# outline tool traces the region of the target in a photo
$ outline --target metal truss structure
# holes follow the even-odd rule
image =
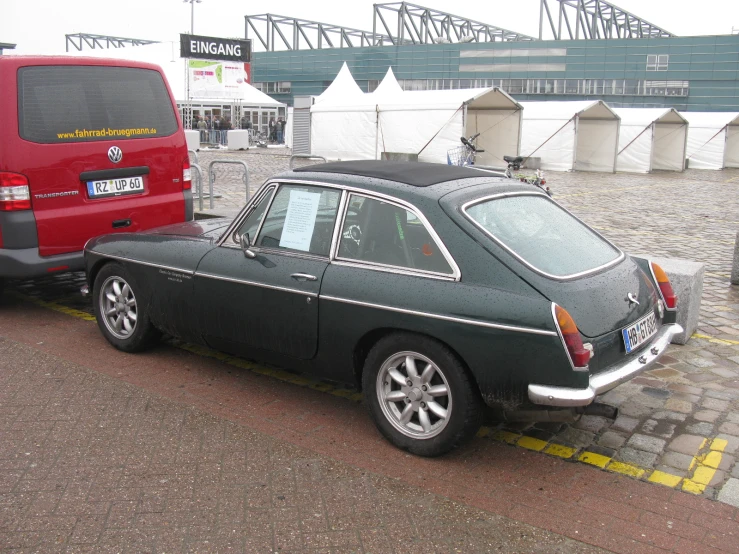
[[[470,42],[534,41],[536,38],[509,30],[406,2],[374,4],[373,32],[377,33],[378,29],[384,30],[395,45],[407,43],[416,44]],[[389,14],[388,20],[384,17]]]
[[[139,39],[118,37],[84,33],[77,33],[73,34],[66,34],[66,51],[70,52],[70,45],[80,52],[86,48],[95,49],[122,48],[128,46],[137,46],[157,43],[158,41]]]
[[[284,49],[291,50],[375,46],[394,44],[391,37],[365,31],[324,23],[273,14],[245,15],[245,38],[250,39],[250,30],[266,52]],[[258,44],[253,40],[253,48]]]
[[[543,39],[544,21],[548,21],[554,40],[581,39],[640,38],[659,38],[674,37],[675,35],[610,3],[600,0],[541,0],[540,13],[539,39]],[[556,26],[553,11],[550,7],[550,2],[554,3],[556,15]]]

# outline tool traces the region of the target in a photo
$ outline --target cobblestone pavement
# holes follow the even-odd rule
[[[153,395],[144,390],[0,336],[0,552],[246,552],[454,552],[528,552],[593,553],[602,551],[546,531],[452,501],[383,476],[364,471],[192,407]]]
[[[672,345],[659,368],[608,393],[601,400],[619,407],[619,417],[615,420],[586,415],[574,425],[540,425],[503,428],[503,440],[551,453],[551,446],[567,447],[568,457],[634,475],[739,507],[739,466],[734,460],[739,454],[739,288],[728,285],[734,241],[739,224],[739,170],[711,171],[691,170],[678,174],[660,172],[649,175],[549,173],[547,177],[556,199],[627,252],[639,252],[662,257],[676,257],[701,261],[706,265],[699,332],[684,346]],[[270,175],[287,169],[290,152],[284,149],[254,150],[239,153],[199,152],[200,164],[204,169],[213,158],[242,159],[248,163],[253,191]],[[17,290],[84,310],[90,306],[77,295],[78,282],[70,276],[58,276],[49,283],[19,284]],[[216,201],[216,208],[236,209],[244,204],[244,192],[237,166],[220,166],[215,189],[225,197]]]

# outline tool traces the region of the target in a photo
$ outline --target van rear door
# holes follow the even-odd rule
[[[186,217],[185,188],[189,189],[189,182],[183,182],[183,165],[188,158],[184,135],[168,85],[157,66],[116,60],[70,60],[48,58],[35,65],[20,66],[17,72],[19,131],[20,146],[17,150],[16,171],[27,175],[37,228],[40,256],[49,256],[82,250],[85,242],[92,237],[118,231],[135,231],[183,221]]]

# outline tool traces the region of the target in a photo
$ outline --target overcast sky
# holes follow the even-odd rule
[[[18,43],[17,53],[63,54],[65,47],[64,35],[78,32],[157,40],[174,40],[180,32],[188,32],[190,27],[190,5],[176,0],[0,0],[0,42]],[[244,37],[244,15],[271,13],[341,25],[371,31],[373,16],[373,0],[282,0],[278,2],[262,0],[203,0],[195,5],[195,34],[225,37]],[[733,26],[739,29],[739,0],[617,0],[615,4],[679,36],[730,34]],[[473,0],[466,2],[446,0],[416,0],[415,3],[537,37],[539,21],[539,0]],[[549,0],[552,7],[557,0]]]

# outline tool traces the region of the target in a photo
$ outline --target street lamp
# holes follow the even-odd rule
[[[194,34],[194,4],[197,3],[201,3],[202,0],[183,0],[183,3],[190,3],[191,5],[191,30],[190,34]]]

